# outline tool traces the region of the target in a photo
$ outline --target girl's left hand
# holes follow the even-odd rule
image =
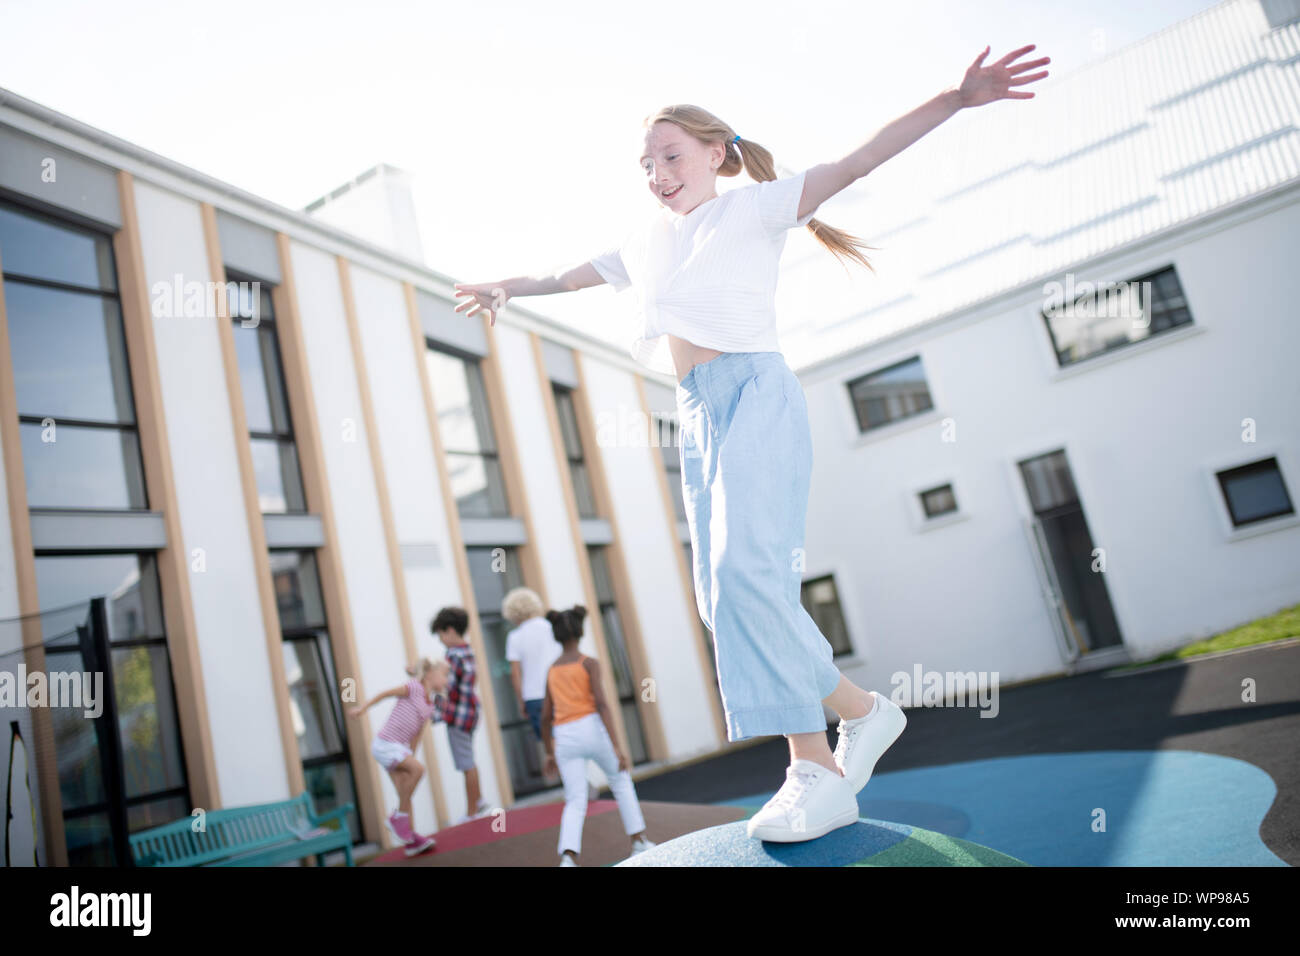
[[[543,770],[544,777],[554,777],[558,772],[556,762],[554,756],[547,756]]]
[[[1031,92],[1014,92],[1009,88],[1038,80],[1049,75],[1046,70],[1027,76],[1018,76],[1023,72],[1049,63],[1051,58],[1045,57],[1011,67],[1011,62],[1036,47],[1032,44],[1013,51],[994,63],[987,66],[980,65],[991,49],[987,46],[968,68],[958,90],[963,107],[979,106],[1001,99],[1028,99],[1035,95]]]
[[[348,715],[352,717],[360,717],[365,711],[364,707],[357,706],[348,709]]]

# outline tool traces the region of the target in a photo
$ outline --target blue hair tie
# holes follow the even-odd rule
[[[733,138],[732,142],[735,143],[739,141],[741,137],[737,135]]]

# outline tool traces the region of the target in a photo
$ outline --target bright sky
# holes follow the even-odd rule
[[[703,106],[772,151],[779,165],[793,171],[842,157],[891,120],[954,84],[987,43],[991,61],[1022,45],[1038,44],[1024,59],[1048,55],[1052,79],[1214,5],[1210,0],[908,0],[904,3],[863,0],[620,3],[615,0],[470,0],[439,4],[372,0],[224,0],[210,3],[145,0],[0,0],[1,87],[294,210],[381,161],[411,171],[427,263],[458,281],[481,282],[572,266],[616,241],[635,218],[655,208],[638,165],[642,118],[663,104],[687,102]],[[618,341],[627,298],[604,286],[580,293],[515,300],[528,309]],[[870,228],[826,216],[827,221],[871,240]],[[719,190],[753,182],[719,179]]]

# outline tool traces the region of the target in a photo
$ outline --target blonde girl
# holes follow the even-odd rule
[[[446,690],[449,670],[446,661],[435,662],[426,657],[405,669],[411,680],[379,694],[364,705],[348,709],[349,717],[359,717],[380,700],[391,697],[398,699],[372,744],[372,755],[389,774],[399,797],[398,807],[386,820],[389,828],[405,846],[406,855],[412,856],[434,846],[434,838],[414,833],[411,822],[411,797],[424,772],[424,767],[413,755],[419,737],[428,721],[441,721],[441,710],[435,697]]]
[[[676,376],[683,487],[692,547],[698,612],[712,633],[729,740],[780,734],[788,738],[790,761],[782,787],[747,824],[754,838],[786,842],[812,839],[858,820],[857,797],[878,760],[903,730],[906,717],[888,697],[859,688],[838,672],[827,640],[801,605],[797,550],[802,548],[812,463],[811,437],[804,391],[779,350],[773,304],[779,260],[789,229],[804,227],[835,256],[872,268],[861,250],[870,246],[812,217],[821,205],[958,112],[1002,99],[1031,99],[1034,94],[1013,89],[1045,77],[1046,57],[1013,65],[1033,44],[986,65],[987,46],[955,84],[886,126],[846,156],[778,180],[771,152],[708,111],[693,105],[668,106],[646,118],[639,166],[658,209],[616,246],[559,275],[456,285],[460,311],[485,312],[494,325],[497,312],[510,298],[572,291],[608,282],[617,290],[634,287],[640,312],[630,351],[643,365]],[[745,171],[755,183],[718,194],[716,181]],[[836,752],[828,746],[824,705],[840,715]]]

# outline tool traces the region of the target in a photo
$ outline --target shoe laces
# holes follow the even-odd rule
[[[837,763],[842,763],[849,748],[866,723],[866,717],[856,719],[851,723],[841,719],[838,728],[838,738],[834,754]],[[874,715],[875,708],[866,716]],[[879,707],[878,702],[875,707]]]
[[[817,771],[791,766],[787,767],[786,780],[772,799],[771,805],[786,810],[791,810],[800,806],[804,801],[819,775]]]
[[[864,725],[860,722],[847,724],[842,720],[838,729],[839,735],[834,753],[834,757],[838,763],[842,764],[848,749]]]

